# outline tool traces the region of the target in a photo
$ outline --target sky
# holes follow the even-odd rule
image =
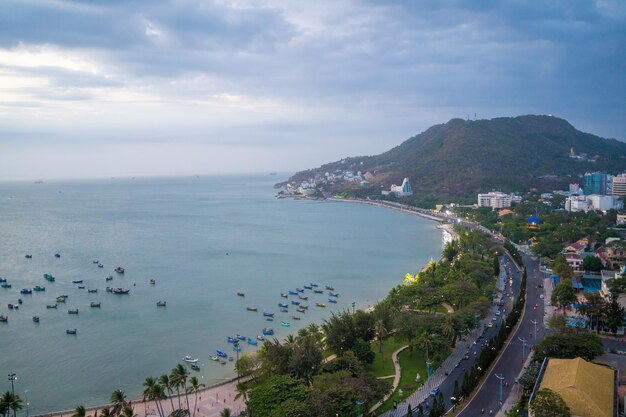
[[[0,0],[0,180],[218,174],[302,170],[349,156],[377,154],[430,127],[456,117],[487,118],[528,114],[552,114],[566,119],[580,130],[626,141],[626,2],[621,0],[445,0],[379,1],[191,0],[81,1],[59,0]]]

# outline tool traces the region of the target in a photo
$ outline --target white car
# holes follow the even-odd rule
[[[496,311],[495,315],[496,313],[496,316],[499,316],[501,314],[500,311]]]
[[[496,317],[493,317],[492,320],[493,321],[495,322],[497,319]]]
[[[542,299],[544,299],[544,295],[542,294],[540,294],[539,298]]]

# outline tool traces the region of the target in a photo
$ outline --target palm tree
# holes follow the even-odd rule
[[[220,413],[220,417],[231,417],[232,414],[230,408],[224,408]]]
[[[2,415],[8,415],[11,410],[15,412],[22,409],[22,401],[19,395],[14,394],[10,391],[7,390],[0,398],[0,410],[2,410]]]
[[[240,383],[236,385],[236,389],[237,395],[236,393],[235,400],[236,400],[240,398],[243,398],[244,402],[247,402],[247,396],[250,390],[247,384],[243,383]]]
[[[285,340],[284,344],[287,345],[291,345],[295,344],[296,340],[295,338],[291,333],[290,336],[289,334]]]
[[[172,385],[167,374],[164,374],[159,377],[159,382],[165,392],[167,392],[167,396],[169,397],[171,403],[172,413],[175,409],[172,396],[173,394]]]
[[[100,417],[113,417],[113,413],[112,413],[110,408],[106,407],[107,408],[103,408],[100,413]]]
[[[113,415],[118,415],[122,413],[124,407],[127,404],[126,399],[126,395],[122,390],[118,389],[113,391],[111,395],[110,400],[113,405],[112,412]]]
[[[76,407],[73,415],[71,416],[74,417],[85,417],[86,415],[86,410],[84,406],[82,405],[80,405]]]
[[[161,399],[159,393],[162,392],[162,387],[158,383],[155,378],[151,377],[147,377],[144,382],[143,386],[145,387],[143,393],[144,407],[145,405],[145,399],[155,401],[156,406],[160,416],[164,417],[160,402]]]
[[[123,410],[121,416],[126,417],[136,417],[138,416],[134,414],[134,410],[132,406],[127,405],[123,407]]]
[[[195,394],[194,411],[193,415],[195,416],[196,408],[197,410],[198,393],[201,388],[205,387],[205,385],[201,383],[200,384],[198,378],[194,376],[190,378],[190,385],[187,389],[188,392],[192,392]]]
[[[190,411],[189,401],[186,386],[188,376],[188,372],[186,368],[182,364],[178,364],[175,368],[173,368],[170,374],[170,378],[171,382],[176,389],[178,394],[179,408],[181,408],[180,399],[180,388],[182,388],[185,393],[186,400],[187,406],[187,410]]]
[[[441,324],[441,329],[444,336],[451,339],[451,343],[452,347],[454,347],[456,338],[456,327],[454,322],[451,316],[445,316]]]

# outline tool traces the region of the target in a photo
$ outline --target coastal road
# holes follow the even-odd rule
[[[535,341],[535,326],[532,321],[537,321],[536,343],[538,343],[543,339],[544,333],[543,321],[544,309],[544,302],[539,296],[543,292],[542,288],[538,288],[538,284],[542,283],[542,275],[539,269],[539,262],[530,256],[522,254],[523,260],[528,272],[528,276],[526,289],[527,295],[524,311],[520,324],[512,338],[505,346],[488,374],[472,399],[458,415],[458,417],[473,417],[481,415],[483,409],[485,415],[489,415],[489,409],[495,415],[500,408],[499,403],[500,381],[495,374],[502,375],[508,386],[502,385],[502,399],[505,400],[515,386],[514,381],[522,369],[522,365]],[[525,348],[519,338],[524,338],[527,342]]]

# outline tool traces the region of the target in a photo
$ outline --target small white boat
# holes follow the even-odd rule
[[[198,362],[198,358],[193,358],[189,355],[186,355],[183,359],[185,362],[190,363],[194,363]]]

